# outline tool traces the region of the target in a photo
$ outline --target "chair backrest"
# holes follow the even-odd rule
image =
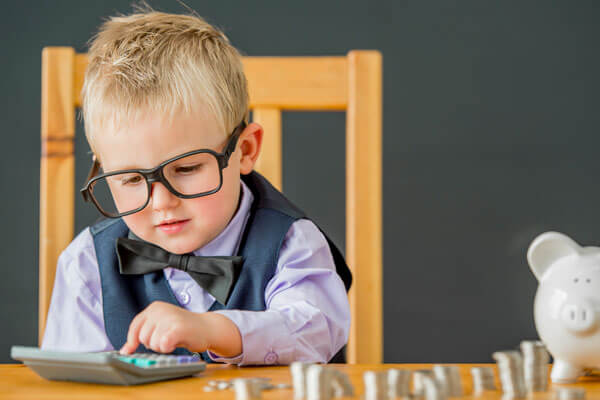
[[[349,294],[352,320],[347,355],[349,363],[380,363],[382,359],[382,182],[381,164],[382,132],[382,57],[378,51],[350,51],[347,56],[323,57],[244,57],[243,62],[249,84],[250,102],[254,120],[264,127],[263,147],[257,167],[276,187],[281,188],[281,110],[321,110],[346,111],[346,259],[355,279]],[[87,63],[87,54],[77,54],[71,47],[46,47],[42,54],[41,161],[39,285],[39,341],[42,339],[55,276],[56,265],[59,254],[74,237],[74,151],[75,109],[81,105],[79,96]]]

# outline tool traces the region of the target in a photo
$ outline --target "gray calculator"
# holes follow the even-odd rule
[[[107,352],[85,353],[50,351],[42,350],[36,347],[12,346],[11,351],[11,357],[22,362],[42,377],[51,380],[71,381],[121,385],[132,385],[190,376],[205,370],[207,364],[197,356],[187,356],[144,353],[137,353],[126,356],[120,354],[116,351]]]

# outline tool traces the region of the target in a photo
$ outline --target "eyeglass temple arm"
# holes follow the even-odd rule
[[[227,167],[230,156],[234,152],[240,135],[246,127],[248,125],[244,119],[236,128],[232,133],[233,139],[229,143],[223,154],[224,158],[224,163],[223,168]]]
[[[95,176],[96,176],[100,168],[100,164],[97,159],[95,155],[93,157],[93,162],[90,170],[86,179],[86,182],[88,182]],[[89,200],[88,190],[87,190],[89,186],[85,185],[87,186],[85,188],[81,190],[82,195],[85,201]]]

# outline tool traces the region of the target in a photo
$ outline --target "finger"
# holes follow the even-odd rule
[[[130,354],[134,352],[140,344],[139,339],[139,329],[143,326],[146,316],[143,312],[137,315],[131,322],[129,327],[127,336],[127,340],[120,350],[120,354]]]
[[[158,345],[161,353],[169,353],[173,352],[178,345],[180,341],[178,337],[175,329],[170,329],[166,332],[160,336]]]
[[[164,335],[164,331],[162,334],[160,329],[155,329],[152,334],[149,340],[149,348],[150,348],[154,351],[158,352],[162,352],[160,347],[160,343],[161,339]]]
[[[162,353],[170,353],[174,351],[176,347],[173,343],[174,342],[169,335],[165,335],[160,338],[159,346],[161,354]]]
[[[156,322],[146,319],[143,325],[140,329],[138,336],[140,342],[150,349],[151,347],[150,345],[152,336],[155,331],[157,327]]]

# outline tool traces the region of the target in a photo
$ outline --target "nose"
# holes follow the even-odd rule
[[[597,320],[596,313],[592,304],[585,299],[573,299],[565,304],[562,308],[560,316],[565,327],[574,333],[579,334],[588,334],[596,330]]]
[[[152,183],[151,190],[150,199],[151,205],[153,210],[157,211],[171,208],[176,207],[179,203],[180,199],[168,190],[161,182]]]

